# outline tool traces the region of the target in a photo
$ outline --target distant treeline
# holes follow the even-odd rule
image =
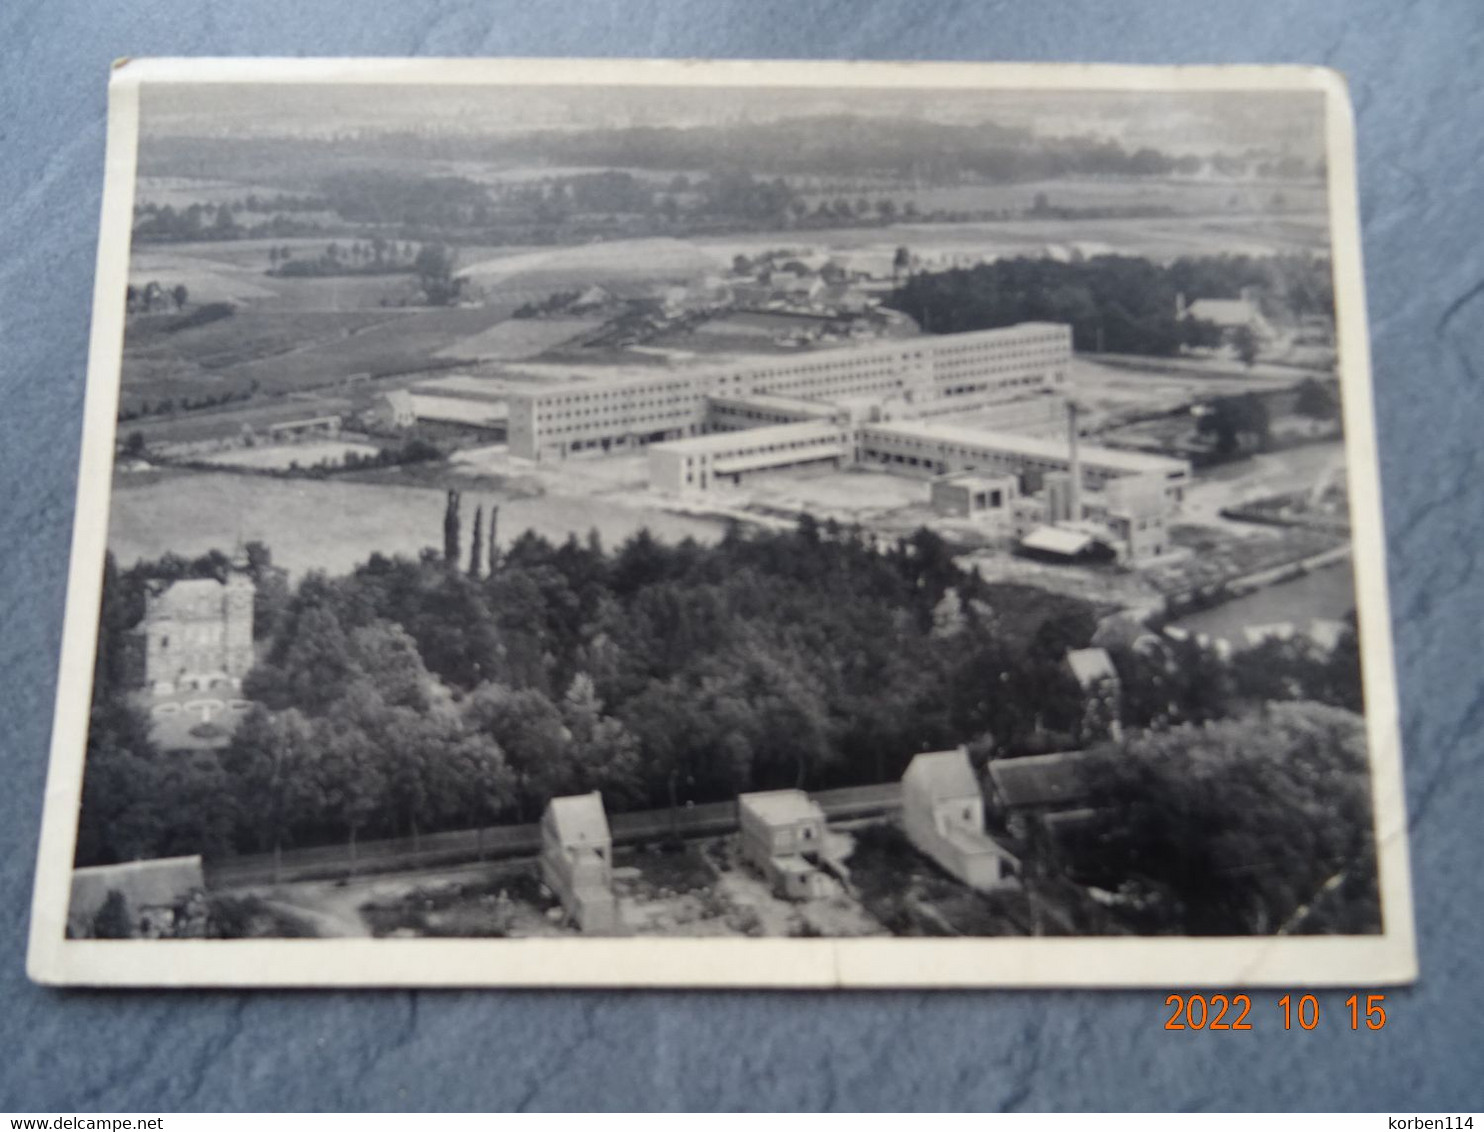
[[[955,333],[1010,325],[1026,321],[1052,321],[1071,325],[1076,350],[1167,356],[1187,346],[1214,346],[1221,340],[1218,328],[1206,321],[1177,318],[1177,298],[1234,298],[1254,286],[1264,307],[1293,318],[1314,314],[1333,315],[1333,298],[1328,259],[1295,256],[1260,259],[1243,256],[1183,258],[1165,266],[1143,258],[1108,255],[1072,262],[1020,257],[945,271],[913,273],[893,293],[885,304],[912,317],[929,333]]]
[[[334,138],[261,138],[159,137],[141,147],[140,172],[147,176],[206,176],[251,182],[265,168],[297,171],[311,197],[325,177],[378,164],[389,167],[421,161],[480,162],[503,168],[515,163],[645,169],[653,171],[747,169],[766,175],[853,177],[888,176],[949,183],[965,175],[1006,182],[1068,176],[1147,176],[1190,175],[1208,168],[1221,176],[1255,176],[1288,179],[1320,176],[1324,168],[1292,155],[1227,152],[1205,157],[1143,147],[1131,149],[1113,141],[1091,137],[1046,137],[989,122],[963,125],[842,114],[814,116],[758,123],[739,122],[698,127],[636,127],[541,132],[495,137],[472,134],[361,131]]]
[[[253,219],[254,214],[240,205],[224,202],[219,204],[198,202],[184,207],[146,205],[136,210],[133,229],[135,239],[146,242],[184,242],[204,240],[228,240],[258,238],[292,238],[321,232],[324,226],[320,220],[296,218],[284,211],[275,211],[262,220]]]

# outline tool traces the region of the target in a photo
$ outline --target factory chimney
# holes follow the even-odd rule
[[[1068,399],[1067,404],[1067,418],[1069,453],[1069,468],[1070,480],[1068,502],[1071,522],[1079,522],[1083,519],[1082,502],[1082,490],[1083,484],[1079,450],[1078,407],[1075,401]]]

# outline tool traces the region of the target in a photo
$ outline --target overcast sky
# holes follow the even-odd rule
[[[1322,96],[1312,92],[1040,92],[901,89],[691,88],[619,86],[558,87],[277,84],[144,84],[141,97],[143,131],[155,135],[320,135],[379,130],[488,133],[642,125],[688,127],[742,121],[760,123],[787,117],[850,114],[969,124],[990,121],[1050,136],[1091,134],[1113,138],[1133,147],[1148,145],[1178,153],[1255,147],[1287,151],[1311,161],[1323,152]]]

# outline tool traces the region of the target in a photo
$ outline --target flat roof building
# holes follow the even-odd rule
[[[862,445],[878,440],[882,450],[893,451],[893,443],[917,449],[943,466],[935,468],[924,459],[919,463],[925,470],[939,474],[951,471],[997,471],[996,463],[1024,465],[1058,473],[1070,469],[1070,454],[1066,440],[975,428],[971,426],[925,421],[900,421],[865,426],[862,430]],[[1182,481],[1189,477],[1189,462],[1150,454],[1081,444],[1078,449],[1086,486],[1097,490],[1108,480],[1128,476],[1155,474]],[[970,467],[953,466],[976,460],[982,461]]]
[[[918,412],[968,411],[1021,400],[1064,387],[1071,358],[1071,328],[1052,323],[1026,323],[1015,326],[960,334],[884,340],[777,356],[736,358],[679,372],[661,367],[525,367],[511,375],[553,382],[547,387],[510,390],[510,451],[529,460],[556,457],[596,447],[609,450],[694,435],[706,428],[707,397],[726,401],[763,395],[827,403],[844,398],[902,398]]]
[[[768,880],[777,894],[790,899],[807,900],[827,895],[836,888],[829,875],[817,866],[826,862],[827,844],[827,823],[823,810],[804,791],[785,789],[744,794],[738,798],[742,856],[756,867]]]
[[[852,450],[851,430],[827,421],[807,421],[739,431],[717,433],[651,446],[648,457],[651,486],[675,495],[690,495],[707,492],[722,482],[739,483],[744,476],[761,471],[802,465],[828,463],[838,467],[850,461]]]

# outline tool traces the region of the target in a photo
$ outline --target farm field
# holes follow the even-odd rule
[[[301,467],[311,467],[323,461],[341,463],[351,452],[364,457],[374,455],[379,451],[375,446],[362,443],[328,440],[267,447],[243,448],[218,453],[202,458],[204,462],[224,467],[236,467],[258,469],[287,469],[296,463]]]
[[[1084,209],[1149,207],[1170,209],[1183,214],[1235,214],[1269,207],[1274,193],[1281,193],[1287,208],[1310,209],[1323,207],[1324,186],[1283,182],[1132,178],[1099,178],[949,186],[915,187],[888,182],[874,186],[868,182],[831,187],[801,194],[811,207],[843,197],[853,204],[862,197],[874,206],[878,200],[891,200],[898,210],[911,201],[920,212],[958,212],[992,210],[1021,211],[1033,207],[1038,195],[1044,193],[1050,208]]]
[[[355,313],[308,311],[291,314],[244,312],[212,324],[172,334],[168,348],[157,335],[143,350],[125,352],[123,407],[137,407],[141,401],[257,390],[265,395],[287,394],[333,385],[353,377],[381,377],[447,369],[455,361],[435,356],[451,339],[478,333],[501,321],[508,311],[493,306],[399,310],[366,310]]]
[[[503,254],[484,260],[475,260],[473,252],[461,253],[461,271],[482,286],[495,285],[535,289],[558,290],[597,284],[693,279],[722,267],[730,261],[719,261],[703,244],[685,239],[643,238],[614,240],[569,247],[559,247],[516,254]]]
[[[233,369],[234,378],[245,381],[258,380],[264,392],[290,392],[361,374],[374,377],[444,368],[454,363],[434,356],[451,338],[477,333],[500,321],[507,311],[485,307],[455,307],[451,308],[423,308],[373,326],[353,336],[296,351],[288,355],[245,363]]]
[[[239,541],[262,540],[272,549],[275,562],[297,577],[314,568],[344,574],[377,552],[415,556],[425,547],[441,546],[445,495],[443,488],[313,479],[273,479],[219,471],[164,476],[150,483],[134,484],[123,478],[116,480],[111,505],[108,544],[123,565],[171,552],[194,557],[215,548],[228,550]],[[710,544],[722,536],[720,523],[674,515],[654,507],[628,504],[615,497],[580,498],[550,495],[534,498],[510,498],[506,492],[465,490],[464,509],[469,523],[475,506],[499,504],[499,543],[507,545],[528,529],[558,542],[573,534],[583,538],[594,527],[607,546],[613,546],[645,527],[662,540],[675,541],[688,537]]]
[[[232,180],[178,176],[142,175],[137,178],[135,198],[139,205],[151,203],[161,206],[170,206],[179,211],[192,205],[241,200],[250,194],[263,198],[272,198],[284,192],[284,188]]]
[[[1062,221],[1053,219],[946,223],[919,223],[803,231],[780,230],[694,239],[694,244],[728,264],[736,254],[756,255],[770,249],[815,250],[835,254],[851,268],[889,277],[896,247],[906,246],[929,267],[1016,256],[1069,255],[1077,248],[1085,254],[1130,254],[1163,261],[1189,256],[1232,254],[1261,255],[1328,252],[1328,236],[1322,211],[1213,219],[1183,217]]]
[[[604,323],[602,318],[561,317],[534,319],[508,319],[480,332],[458,340],[435,353],[435,357],[453,359],[469,359],[483,361],[516,361],[534,357],[596,329]]]
[[[183,316],[176,313],[137,316],[129,321],[126,332],[125,381],[131,377],[131,370],[166,364],[222,369],[327,342],[349,337],[369,327],[407,316],[405,312],[382,310],[338,312],[316,310],[266,313],[254,310],[240,310],[230,316],[206,324],[173,331],[167,328]]]
[[[119,422],[119,435],[124,438],[135,432],[140,433],[148,444],[188,444],[240,437],[247,428],[257,432],[280,422],[347,412],[355,406],[349,398],[336,396],[315,396],[276,401],[262,404],[234,404],[218,411],[193,412],[175,416],[150,418]],[[194,387],[199,392],[200,384]]]

